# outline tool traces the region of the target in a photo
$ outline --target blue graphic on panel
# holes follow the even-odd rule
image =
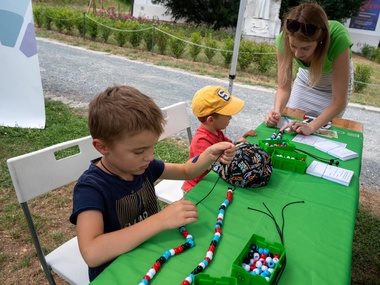
[[[1,45],[13,48],[15,47],[18,39],[22,37],[22,42],[20,47],[20,51],[27,57],[30,57],[37,54],[36,42],[35,37],[35,32],[33,23],[29,23],[23,35],[20,35],[21,31],[24,21],[25,14],[27,10],[30,0],[0,0],[0,43]]]

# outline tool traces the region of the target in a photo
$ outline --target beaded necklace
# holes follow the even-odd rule
[[[216,224],[214,228],[215,230],[214,236],[211,242],[205,257],[198,265],[183,281],[180,285],[189,285],[193,283],[194,277],[197,274],[203,271],[209,264],[213,258],[214,253],[217,245],[220,239],[222,234],[221,229],[223,222],[225,212],[228,206],[232,201],[233,194],[233,190],[230,188],[228,188],[226,198],[220,206]],[[186,229],[185,226],[179,228],[180,232],[187,241],[185,243],[173,249],[165,251],[163,255],[158,259],[156,261],[140,282],[139,285],[147,285],[159,270],[162,264],[166,261],[171,257],[179,254],[194,246],[195,244],[192,237]]]

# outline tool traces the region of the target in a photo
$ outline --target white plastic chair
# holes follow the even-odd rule
[[[159,140],[162,140],[175,134],[182,131],[186,130],[189,142],[191,144],[192,136],[190,122],[187,112],[186,103],[184,102],[180,102],[175,104],[162,108],[166,121],[164,132],[160,137]],[[156,195],[160,201],[170,204],[175,201],[180,200],[183,196],[183,191],[181,188],[185,180],[172,180],[166,179],[161,181],[155,185],[155,189]]]
[[[76,236],[60,246],[45,256],[41,246],[35,226],[28,205],[28,201],[64,185],[68,184],[77,180],[80,176],[89,166],[91,160],[102,155],[92,146],[92,137],[86,137],[62,143],[40,150],[6,160],[17,196],[18,200],[21,205],[30,230],[35,247],[42,267],[50,284],[56,284],[50,270],[52,270],[71,284],[75,284],[80,285],[89,284],[88,267],[84,261],[80,253]],[[56,159],[55,152],[75,147],[79,146],[79,153],[74,154],[61,159]]]

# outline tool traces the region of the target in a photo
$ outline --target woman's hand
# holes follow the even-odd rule
[[[265,121],[266,126],[271,127],[276,127],[282,115],[274,111],[271,111],[266,114]]]
[[[298,134],[309,135],[313,133],[314,132],[308,124],[301,121],[294,120],[292,121],[281,128],[280,131],[284,131],[286,128],[288,131],[289,132],[294,132]]]

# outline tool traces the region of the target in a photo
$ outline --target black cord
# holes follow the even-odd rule
[[[253,210],[264,214],[271,218],[275,224],[278,233],[282,244],[283,245],[285,246],[284,237],[284,231],[285,219],[284,212],[285,208],[289,206],[290,205],[300,203],[304,203],[304,201],[294,201],[296,202],[291,202],[283,206],[281,213],[282,221],[282,225],[281,230],[277,222],[275,217],[268,207],[267,207],[265,203],[263,203],[264,207],[266,208],[269,213],[269,214],[263,211],[254,208],[248,207],[249,210]],[[282,265],[279,270],[277,275],[275,277],[274,275],[273,283],[271,283],[277,285],[285,269],[287,261],[286,258],[286,254],[284,254],[283,259]]]
[[[313,158],[322,162],[327,163],[330,165],[336,164],[334,165],[338,166],[339,165],[339,161],[333,159],[325,158],[320,157],[303,150],[296,148],[295,150],[299,152],[301,152]]]
[[[217,184],[217,183],[219,180],[220,176],[218,174],[218,177],[213,186],[210,190],[202,199],[198,201],[195,205],[198,205],[199,204],[209,196],[212,192]],[[212,164],[213,164],[221,157],[223,153],[221,153]],[[233,192],[236,188],[236,187],[233,190]]]

